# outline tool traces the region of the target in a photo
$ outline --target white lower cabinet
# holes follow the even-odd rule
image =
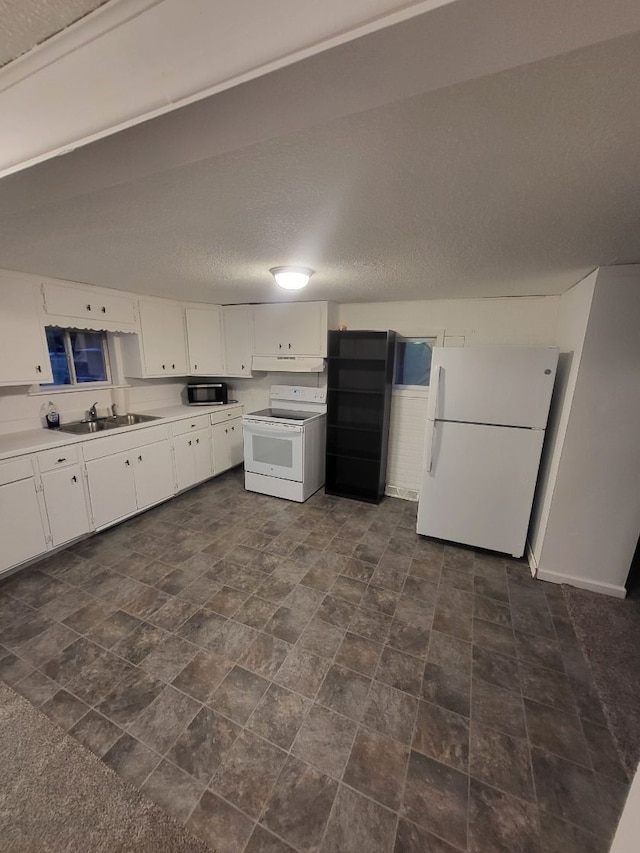
[[[54,548],[71,541],[89,532],[91,528],[83,481],[81,466],[77,464],[47,472],[42,474],[42,484],[51,537],[51,543]]]
[[[208,428],[173,437],[173,441],[176,476],[178,491],[188,488],[212,476],[212,464],[210,436]]]
[[[170,497],[174,494],[174,480],[172,471],[170,442],[167,440],[86,462],[89,491],[95,528],[100,528]]]
[[[127,451],[91,461],[86,463],[89,490],[94,526],[98,528],[131,514],[137,510],[136,491],[132,461],[133,451]]]
[[[34,475],[15,482],[7,483],[0,486],[0,571],[16,566],[44,552],[47,548],[46,535],[41,514],[36,489]]]
[[[213,468],[215,475],[242,463],[243,459],[242,417],[237,417],[221,423],[213,424],[212,430]]]
[[[134,474],[137,504],[137,508],[141,510],[172,496],[175,490],[171,456],[171,446],[168,440],[138,448],[131,452]]]
[[[176,491],[186,489],[242,462],[242,406],[235,406],[207,415],[195,415],[176,421],[171,427],[166,423],[127,433],[122,433],[0,461],[0,573],[13,568],[77,539],[93,530],[99,530],[172,497]]]

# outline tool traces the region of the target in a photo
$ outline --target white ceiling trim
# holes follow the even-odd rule
[[[113,0],[0,70],[0,112],[12,120],[5,123],[0,148],[0,178],[170,111],[268,73],[318,53],[450,3],[456,0],[425,0],[409,3],[392,0],[327,0],[323,3],[280,0],[257,4],[253,0],[213,3],[208,0]]]

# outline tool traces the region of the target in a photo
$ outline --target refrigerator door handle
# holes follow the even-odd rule
[[[433,421],[437,419],[438,403],[441,374],[441,366],[437,365],[432,371],[430,379],[429,395],[427,409],[427,417],[428,421]]]
[[[425,473],[431,473],[433,462],[433,449],[435,437],[436,424],[435,420],[429,419],[428,418],[425,437],[425,450],[424,457],[425,461],[424,465]]]

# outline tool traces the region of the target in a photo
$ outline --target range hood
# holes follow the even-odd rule
[[[310,372],[319,373],[324,371],[325,367],[325,361],[322,357],[308,356],[253,356],[252,363],[252,370],[256,371],[279,372],[285,372],[289,373],[298,372]]]

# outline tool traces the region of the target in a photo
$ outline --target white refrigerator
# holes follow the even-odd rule
[[[425,442],[424,466],[417,518],[417,533],[428,536],[510,554],[517,558],[523,555],[547,420],[558,362],[558,350],[554,348],[530,347],[453,347],[433,349]]]

